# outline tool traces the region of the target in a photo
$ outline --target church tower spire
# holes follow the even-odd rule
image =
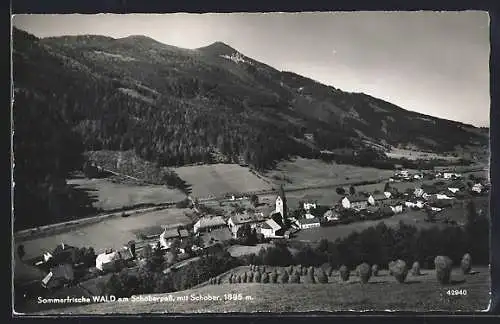
[[[279,191],[278,189],[278,194],[276,198],[276,208],[275,212],[281,214],[283,224],[285,224],[285,221],[287,217],[287,203],[285,193],[283,186],[284,185],[281,185]]]

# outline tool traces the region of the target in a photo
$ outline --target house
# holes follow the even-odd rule
[[[303,205],[303,209],[308,212],[309,211],[311,210],[309,209],[316,209],[317,207],[316,203],[314,203],[304,202]]]
[[[358,210],[362,210],[367,208],[368,204],[368,200],[366,197],[360,196],[353,196],[348,198],[346,197],[342,200],[347,199],[349,207],[347,208]]]
[[[404,178],[410,177],[409,176],[409,171],[407,170],[400,170],[394,173],[395,177]]]
[[[189,237],[190,235],[188,231],[188,230],[185,229],[181,229],[177,232],[179,232],[179,235],[181,239],[183,239]]]
[[[423,197],[421,196],[425,193],[423,189],[421,188],[415,188],[414,193],[413,193],[415,197]]]
[[[193,229],[195,233],[202,232],[208,232],[212,230],[212,229],[221,228],[225,226],[226,226],[226,222],[224,220],[221,216],[215,216],[211,217],[207,216],[205,216],[201,218],[194,224]]]
[[[300,219],[298,220],[298,224],[300,229],[307,229],[311,228],[320,227],[320,220],[317,218],[314,218],[310,219]]]
[[[390,206],[390,207],[393,212],[394,213],[396,214],[404,212],[403,211],[403,206],[401,205],[398,205],[394,206]]]
[[[103,253],[99,254],[96,259],[96,268],[101,271],[116,271],[121,265],[121,256],[119,252],[115,251],[108,250]]]
[[[324,215],[322,216],[324,217],[326,221],[338,221],[340,218],[339,214],[334,211],[331,209],[327,211],[326,211]]]
[[[125,246],[117,252],[119,253],[119,254],[122,260],[127,261],[133,260],[135,258],[133,253],[132,252],[129,247]]]
[[[440,200],[443,199],[453,199],[453,197],[450,197],[445,194],[439,193],[435,195],[435,198]]]
[[[69,283],[73,282],[75,278],[73,268],[71,264],[65,263],[66,264],[61,264],[51,269],[51,270],[42,280],[42,286],[48,289],[57,288]]]
[[[392,195],[392,193],[388,191],[385,191],[383,194],[388,198],[390,198]]]
[[[176,229],[169,229],[165,228],[165,229],[160,235],[159,241],[162,248],[165,249],[169,249],[172,242],[175,238],[180,238],[179,231]]]
[[[460,174],[449,172],[444,172],[443,174],[443,178],[446,179],[451,179],[460,178],[461,176]]]
[[[376,204],[380,204],[386,201],[387,201],[388,197],[384,194],[373,194],[368,197],[368,203],[373,206]]]
[[[341,199],[341,206],[345,209],[350,209],[351,207],[350,201],[347,197],[343,197],[345,198]]]
[[[263,213],[253,213],[247,212],[242,214],[237,214],[230,217],[227,223],[228,226],[231,231],[234,238],[237,238],[237,232],[243,225],[248,224],[251,228],[255,228],[259,227],[262,223],[266,221],[264,217]]]
[[[266,238],[280,236],[281,232],[284,232],[283,228],[277,223],[272,219],[267,219],[262,225],[259,230],[262,235]]]
[[[308,213],[305,214],[305,219],[312,219],[316,217],[312,214],[308,212]]]
[[[481,193],[483,190],[483,185],[481,183],[477,183],[472,186],[471,191],[477,193]]]

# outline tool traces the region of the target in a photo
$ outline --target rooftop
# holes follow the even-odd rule
[[[299,223],[304,225],[307,224],[311,224],[320,223],[320,220],[317,218],[313,218],[309,219],[299,219],[298,221]]]
[[[222,217],[220,216],[208,217],[207,216],[200,218],[196,223],[200,228],[218,226],[225,225],[226,223]]]
[[[260,213],[246,213],[242,214],[238,214],[231,216],[231,219],[234,224],[241,224],[253,222],[258,222],[263,221],[265,220],[262,214]]]

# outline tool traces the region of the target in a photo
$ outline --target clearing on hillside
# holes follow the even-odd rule
[[[278,163],[276,169],[270,171],[265,174],[267,178],[290,187],[301,187],[337,185],[349,182],[366,181],[371,181],[387,179],[393,175],[393,171],[389,170],[384,170],[373,168],[348,165],[334,163],[329,163],[319,160],[302,158],[300,157],[290,161],[285,161]]]
[[[383,270],[380,276],[366,284],[361,284],[355,275],[346,283],[338,283],[338,276],[335,272],[329,279],[329,284],[278,284],[263,284],[253,283],[229,284],[225,279],[221,285],[207,285],[199,288],[173,293],[150,295],[149,297],[157,297],[170,298],[170,301],[160,300],[152,301],[144,300],[149,295],[144,295],[142,301],[135,295],[126,302],[102,303],[41,312],[39,314],[102,314],[106,313],[123,314],[156,313],[216,313],[239,312],[296,312],[319,311],[371,310],[382,311],[393,309],[400,311],[484,311],[488,308],[490,282],[488,269],[484,267],[475,269],[478,273],[464,277],[455,269],[452,275],[452,284],[445,286],[438,285],[433,270],[422,271],[424,275],[416,277],[409,275],[405,284],[398,283]],[[448,290],[465,291],[465,295],[448,295]],[[212,296],[212,300],[199,300],[199,296],[203,297]]]
[[[187,196],[179,190],[175,189],[171,189],[164,185],[141,185],[117,183],[106,179],[94,179],[78,178],[68,180],[68,184],[73,186],[77,189],[87,191],[93,201],[93,207],[106,211],[124,207],[142,204],[157,204],[181,201]]]
[[[266,179],[256,175],[249,168],[241,166],[237,164],[214,164],[208,165],[186,166],[173,169],[181,178],[192,186],[192,195],[196,197],[208,198],[209,197],[218,197],[229,193],[248,192],[266,190],[272,189],[272,183]]]
[[[404,158],[411,160],[423,159],[426,160],[437,159],[441,159],[449,161],[457,161],[461,158],[457,156],[448,155],[444,155],[436,153],[420,151],[416,150],[412,150],[397,148],[392,148],[391,151],[386,153],[387,157],[399,159]]]

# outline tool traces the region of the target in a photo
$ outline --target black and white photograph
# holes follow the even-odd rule
[[[70,14],[15,14],[11,20],[12,100],[12,314],[19,316],[190,314],[349,312],[487,312],[490,306],[490,18],[486,11],[342,11],[334,12],[260,13]]]

